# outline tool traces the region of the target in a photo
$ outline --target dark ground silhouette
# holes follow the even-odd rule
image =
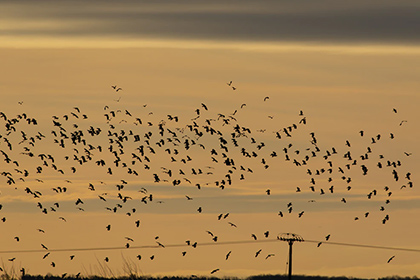
[[[174,276],[170,277],[162,277],[140,276],[133,276],[111,277],[109,278],[98,276],[81,277],[77,278],[72,276],[68,277],[57,276],[49,275],[44,276],[38,275],[26,275],[22,277],[22,280],[52,280],[65,279],[72,280],[79,279],[100,280],[104,279],[133,280],[217,280],[221,279],[228,280],[287,280],[289,276],[285,275],[261,275],[251,276],[247,278],[227,277],[223,278],[211,277],[178,277]],[[313,276],[296,275],[291,278],[294,280],[349,280],[347,279],[356,280],[376,279],[379,280],[391,280],[395,279],[402,280],[407,280],[418,279],[417,276],[411,277],[405,277],[393,276],[377,278],[367,278],[339,277]]]

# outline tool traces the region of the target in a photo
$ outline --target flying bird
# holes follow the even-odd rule
[[[268,254],[265,259],[267,259],[271,257],[275,256],[275,254]]]
[[[219,271],[220,269],[217,268],[217,269],[212,270],[210,274],[213,274]]]
[[[255,257],[258,257],[260,254],[262,250],[261,248],[260,250],[259,250],[255,253]]]

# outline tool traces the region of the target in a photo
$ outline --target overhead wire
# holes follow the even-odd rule
[[[187,247],[192,246],[185,243],[180,243],[178,244],[145,245],[133,246],[97,247],[77,248],[65,248],[43,249],[21,250],[0,250],[0,254],[17,253],[29,253],[52,252],[65,252],[88,251],[102,251],[119,250],[142,249],[155,249],[174,248]],[[328,241],[310,240],[303,240],[299,243],[314,243],[326,245],[331,245],[346,246],[362,248],[379,249],[413,252],[420,253],[420,249],[396,247],[362,244],[339,242]],[[221,241],[215,242],[208,242],[198,243],[196,247],[207,246],[212,246],[247,244],[266,243],[284,241],[277,238],[275,239],[251,240]]]
[[[345,243],[339,242],[325,241],[305,240],[305,242],[316,243],[320,244],[318,243],[333,245],[349,246],[356,247],[368,248],[375,249],[381,249],[390,250],[401,251],[420,252],[420,249],[409,248],[393,247],[386,246],[370,245],[365,244]]]

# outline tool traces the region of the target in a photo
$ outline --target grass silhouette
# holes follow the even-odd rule
[[[111,279],[126,280],[134,280],[132,279],[141,280],[221,280],[219,279],[228,280],[287,280],[289,276],[285,275],[261,275],[251,276],[246,278],[226,277],[222,278],[212,277],[205,277],[201,276],[193,277],[169,276],[162,277],[142,276],[137,276],[131,275],[119,277],[107,277],[97,276],[79,277],[77,278],[74,276],[67,277],[48,275],[43,276],[39,275],[26,275],[20,278],[22,280],[57,280],[61,279],[76,280],[84,279],[95,280],[107,280]],[[411,280],[418,279],[416,276],[412,277],[402,277],[394,276],[378,278],[357,278],[337,277],[315,276],[298,275],[294,275],[292,280],[370,280],[374,279],[381,280]]]

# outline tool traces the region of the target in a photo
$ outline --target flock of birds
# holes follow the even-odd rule
[[[2,189],[13,188],[20,193],[24,193],[42,215],[58,215],[57,220],[66,222],[66,216],[60,215],[61,199],[69,192],[76,193],[81,191],[72,186],[72,182],[84,168],[106,178],[114,180],[114,191],[100,192],[108,179],[97,182],[86,182],[83,191],[89,190],[89,198],[79,197],[73,201],[77,211],[84,211],[92,194],[105,204],[104,211],[133,217],[132,226],[140,228],[141,220],[135,215],[136,208],[127,209],[130,200],[142,205],[165,202],[153,193],[156,185],[166,185],[190,187],[198,189],[213,188],[223,190],[247,178],[254,172],[274,172],[272,164],[288,164],[300,169],[308,177],[306,186],[296,186],[295,193],[310,193],[319,197],[340,194],[336,199],[344,204],[349,200],[344,194],[353,190],[352,174],[367,176],[375,168],[381,170],[396,183],[366,192],[366,199],[373,199],[381,194],[383,204],[376,210],[383,213],[380,223],[386,224],[391,218],[386,211],[394,192],[413,187],[412,173],[404,170],[402,160],[388,158],[384,155],[375,153],[375,145],[382,141],[394,141],[396,133],[367,135],[364,131],[358,132],[361,141],[369,143],[363,152],[352,151],[352,142],[346,140],[335,147],[322,148],[315,132],[307,133],[306,147],[300,148],[295,142],[294,134],[307,124],[307,118],[302,110],[296,112],[296,121],[272,131],[265,129],[252,129],[242,124],[237,117],[247,105],[243,104],[231,113],[214,113],[205,103],[201,103],[188,117],[168,114],[163,118],[158,118],[143,105],[144,112],[138,115],[125,109],[104,106],[102,123],[89,123],[90,115],[77,107],[60,116],[52,115],[49,127],[24,112],[12,117],[0,111],[2,126],[0,141]],[[279,219],[289,214],[302,218],[306,210],[295,211],[293,201],[277,212]],[[150,186],[137,188],[137,198],[127,192],[132,186],[129,182],[138,180],[139,176],[144,180],[150,181]],[[62,185],[49,188],[38,187],[46,184],[48,177],[61,178]],[[8,217],[1,215],[8,202],[0,199],[0,224],[7,223]],[[259,193],[268,196],[275,194],[277,190],[263,186]],[[57,201],[50,203],[41,200],[46,195],[56,195]],[[45,251],[43,259],[51,258],[49,248],[43,244],[39,244]],[[226,220],[231,213],[214,214],[218,220]],[[311,163],[314,158],[323,159],[320,167],[314,167]],[[370,211],[365,211],[353,219],[369,218]],[[126,237],[124,247],[129,248],[134,239]],[[218,236],[207,230],[212,241],[218,242]],[[120,95],[123,89],[113,84],[112,89]],[[187,240],[186,244],[195,248],[199,243]],[[194,199],[190,194],[182,194],[187,202]],[[104,231],[113,230],[113,224],[105,224]],[[154,241],[157,246],[164,247],[157,235]],[[206,212],[205,208],[201,206],[193,210],[199,213]],[[250,240],[258,240],[256,233],[249,233]],[[234,229],[238,226],[230,220],[225,221]],[[262,235],[267,239],[270,233],[266,230]],[[228,260],[233,251],[229,251],[224,258]],[[36,228],[40,234],[46,234],[42,228]],[[260,102],[270,102],[267,95]],[[236,91],[231,80],[227,85]],[[402,156],[409,157],[412,153],[404,152]],[[258,250],[254,257],[259,257],[262,250]],[[14,241],[19,243],[20,239],[16,234]],[[56,267],[56,262],[50,261],[51,267]],[[69,261],[73,260],[76,255],[69,255]],[[323,242],[327,242],[330,237],[329,233]],[[267,254],[265,260],[275,255]],[[182,250],[181,255],[185,256],[187,252]],[[394,115],[399,113],[393,108]],[[14,255],[9,261],[15,261]],[[218,267],[211,274],[218,272]],[[105,262],[111,261],[107,256]],[[317,202],[313,199],[307,202]]]

